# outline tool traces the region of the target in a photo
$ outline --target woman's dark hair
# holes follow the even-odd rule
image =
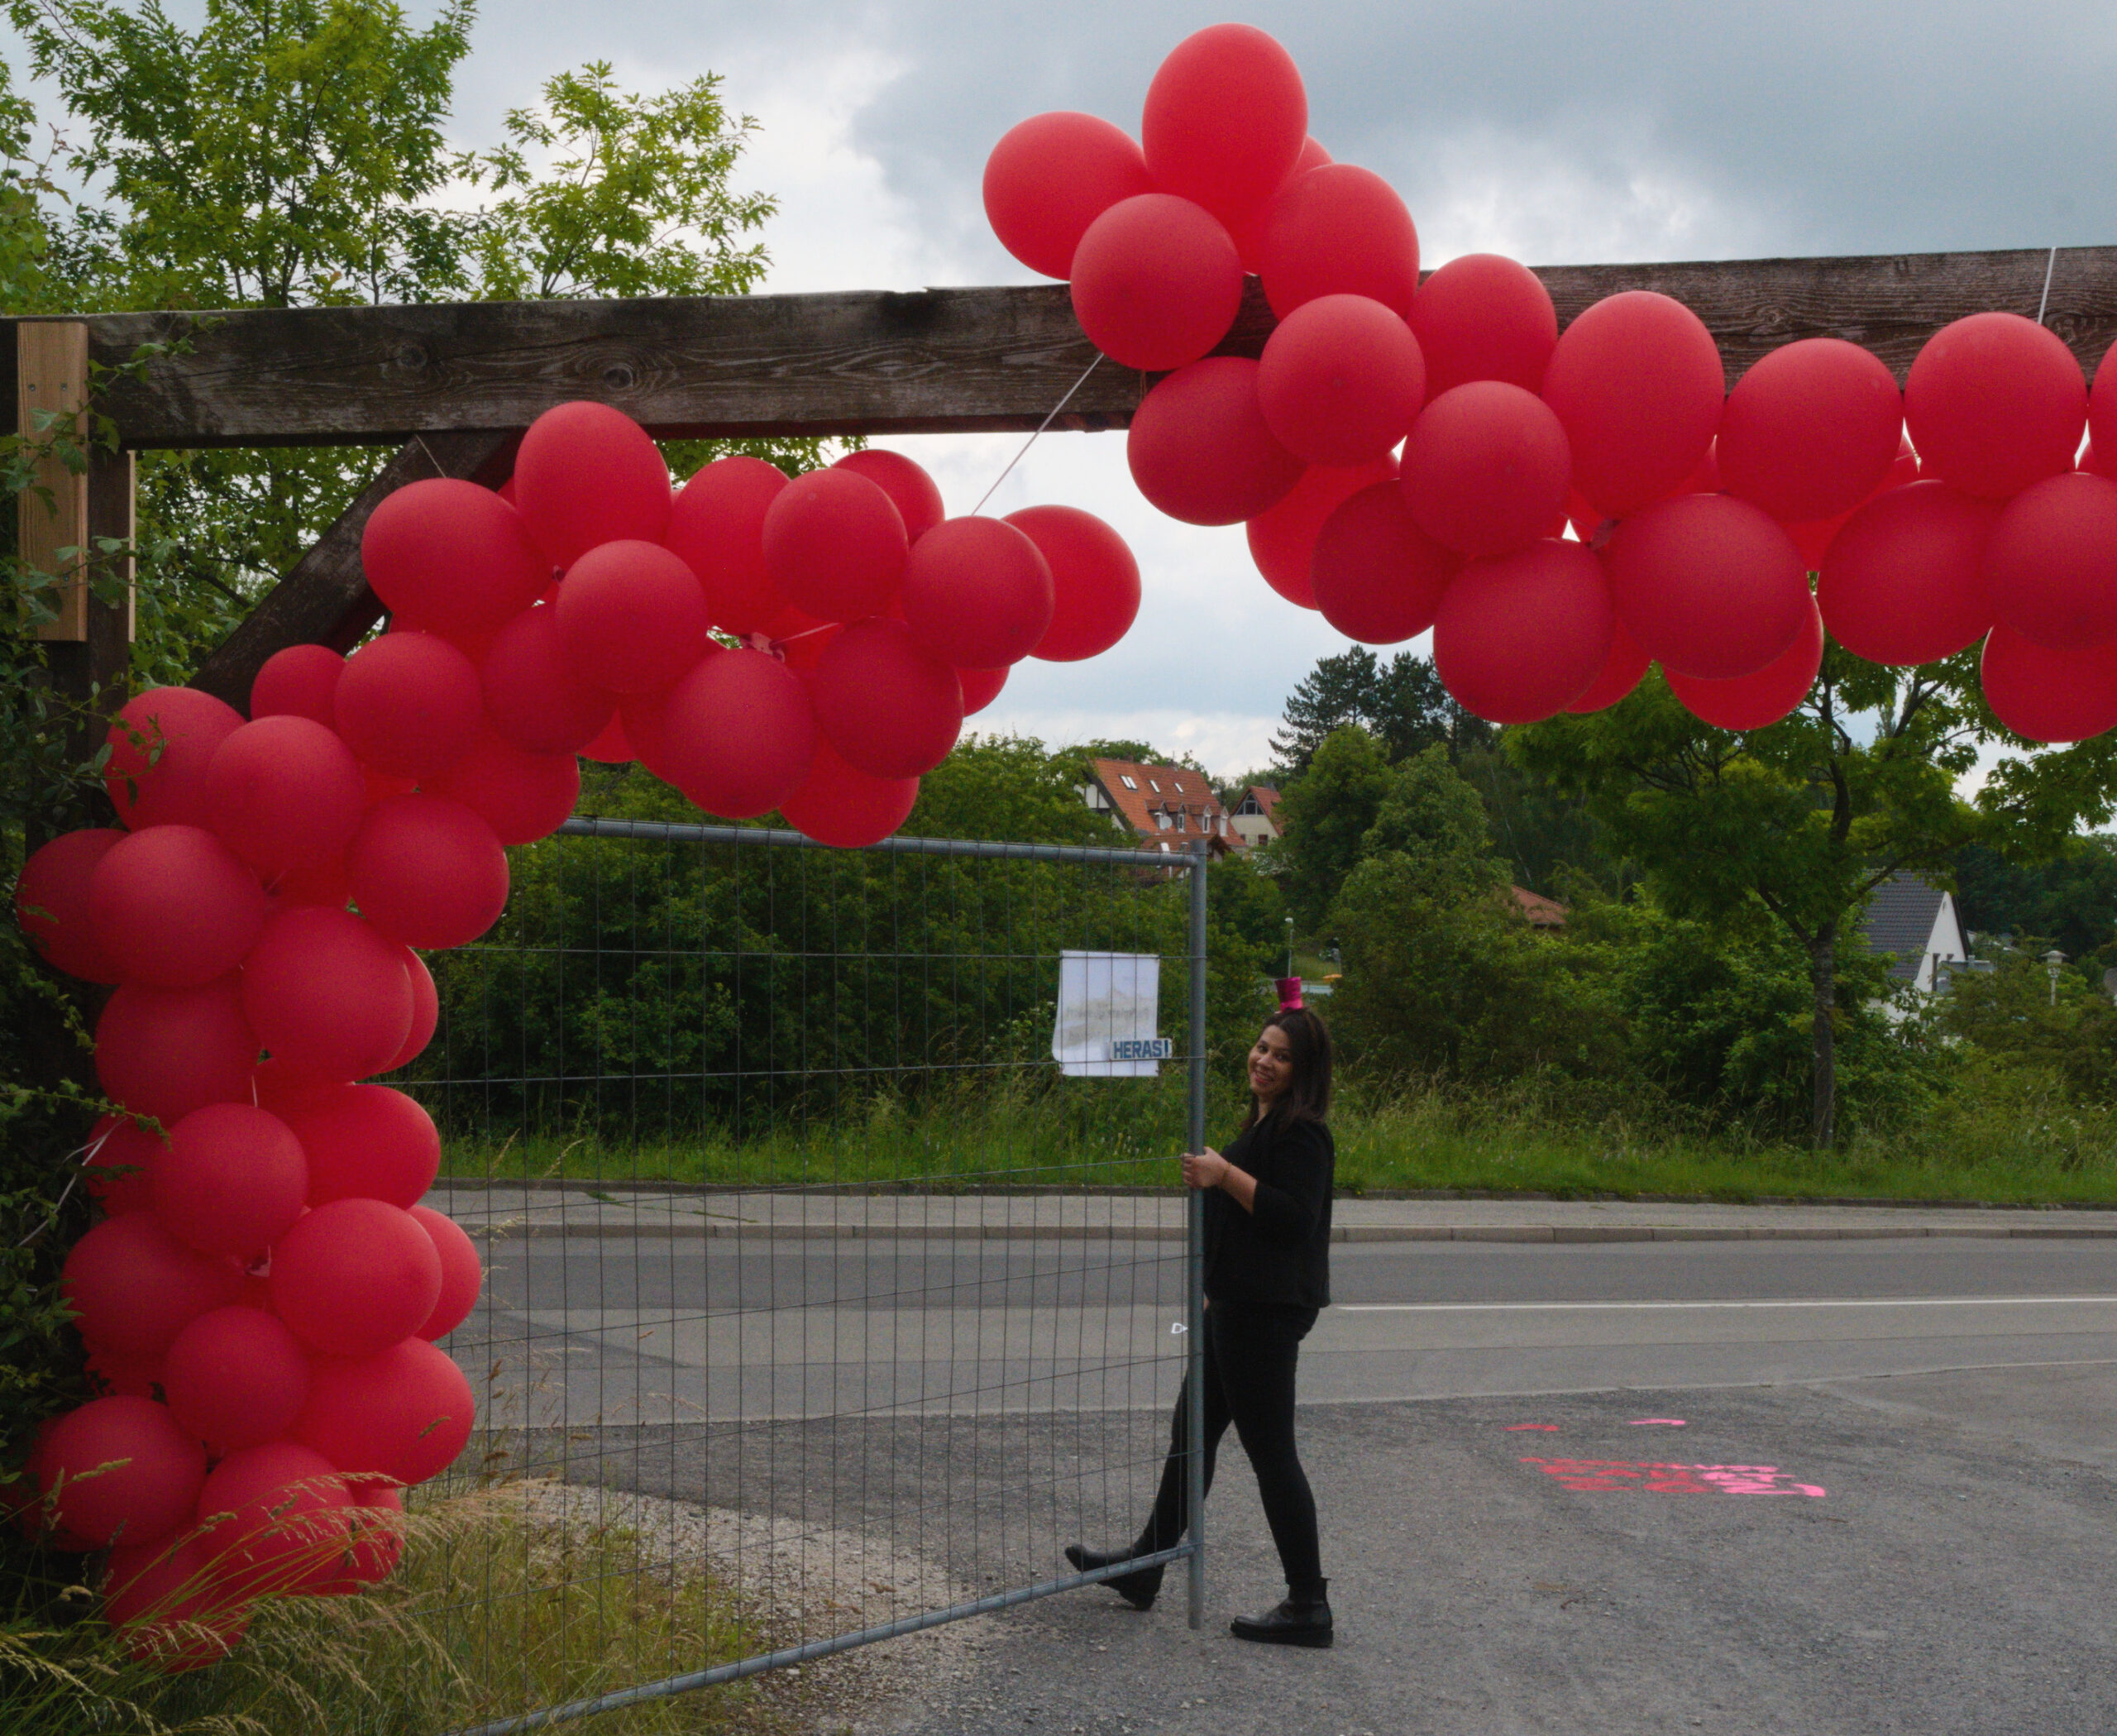
[[[1288,1121],[1327,1119],[1331,1092],[1332,1045],[1326,1026],[1313,1011],[1305,1008],[1283,1009],[1265,1021],[1263,1029],[1280,1028],[1287,1035],[1293,1073],[1288,1090],[1275,1102],[1272,1112]],[[1258,1121],[1256,1101],[1254,1098],[1241,1126],[1246,1130]]]

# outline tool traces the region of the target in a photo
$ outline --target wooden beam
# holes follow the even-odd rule
[[[97,315],[87,318],[91,360],[116,367],[146,343],[175,343],[177,351],[111,380],[103,402],[129,446],[146,448],[309,443],[377,443],[450,428],[518,429],[556,403],[581,397],[612,403],[664,437],[1025,430],[1037,426],[1094,359],[1062,285],[805,295]],[[1692,306],[1719,341],[1731,382],[1767,351],[1800,337],[1835,335],[1868,347],[1902,377],[1924,340],[1949,320],[1990,308],[2036,313],[2048,256],[2043,250],[1542,269],[1562,318],[1621,289],[1657,289]],[[2117,247],[2060,250],[2047,321],[2091,370],[2117,336]],[[1057,426],[1084,429],[1125,426],[1149,380],[1105,361],[1082,387]],[[1256,354],[1274,323],[1254,282],[1225,352]]]
[[[36,637],[47,641],[78,643],[88,638],[88,474],[70,466],[60,447],[84,452],[88,445],[89,332],[86,323],[71,320],[22,323],[16,332],[17,431],[25,441],[43,448],[32,464],[33,485],[17,499],[18,553],[25,567],[60,577],[60,584],[44,598],[56,611],[56,619],[39,624]]]

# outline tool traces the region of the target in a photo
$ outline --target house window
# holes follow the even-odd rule
[[[1151,791],[1159,795],[1160,791],[1158,782],[1150,777],[1148,782]]]
[[[1138,787],[1133,777],[1127,774],[1121,774],[1120,781],[1126,789],[1137,791]]]
[[[1172,780],[1173,789],[1179,794],[1183,792],[1183,787],[1180,778]]]

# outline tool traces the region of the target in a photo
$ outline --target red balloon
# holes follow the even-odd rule
[[[1283,499],[1301,477],[1304,464],[1275,439],[1265,423],[1258,395],[1259,363],[1239,357],[1211,357],[1173,373],[1150,390],[1133,416],[1127,438],[1127,459],[1134,480],[1149,502],[1169,516],[1189,524],[1221,525],[1255,518]]]
[[[2056,649],[2042,645],[1997,624],[1986,641],[1981,662],[1981,679],[1985,701],[2007,729],[2033,743],[2068,743],[2087,739],[2117,727],[2117,640],[2076,649]]]
[[[1816,595],[1828,630],[1852,654],[1880,663],[1910,666],[1947,658],[1980,641],[1992,624],[1993,613],[1982,577],[1982,557],[1999,509],[1995,503],[1965,495],[1937,481],[1919,481],[1882,493],[1852,514],[1833,540],[1820,565]]]
[[[366,766],[389,777],[418,780],[442,771],[468,749],[485,714],[477,667],[461,649],[432,633],[390,632],[363,645],[350,657],[336,693],[336,729]]]
[[[626,696],[620,704],[619,717],[639,763],[662,782],[671,782],[671,769],[667,756],[664,718],[672,687],[655,692]],[[727,654],[725,648],[714,643],[700,662],[710,662]]]
[[[581,757],[606,764],[623,764],[633,762],[637,757],[619,717],[614,713],[610,721],[594,740],[581,749]]]
[[[781,813],[788,824],[818,843],[839,849],[863,848],[892,835],[904,823],[917,799],[920,781],[916,777],[893,779],[875,777],[846,763],[826,738],[820,739],[810,774],[800,790],[781,804]]]
[[[1004,688],[1010,668],[1003,667],[982,669],[957,669],[956,672],[963,692],[963,709],[966,718],[985,710]]]
[[[945,509],[940,491],[925,469],[901,453],[878,448],[867,448],[843,455],[830,466],[863,476],[882,489],[897,508],[909,541],[914,544],[945,518]]]
[[[68,1253],[62,1271],[61,1292],[84,1338],[124,1358],[160,1358],[184,1326],[201,1314],[237,1301],[242,1289],[242,1274],[234,1264],[198,1251],[174,1238],[153,1212],[136,1212],[105,1220],[88,1230]]]
[[[316,1208],[344,1198],[373,1198],[405,1210],[418,1203],[436,1179],[441,1160],[440,1138],[432,1118],[415,1100],[393,1088],[369,1084],[331,1084],[315,1088],[277,1109],[301,1144],[308,1159],[308,1203]]]
[[[2081,468],[2094,468],[2091,460],[2097,451],[2107,455],[2104,461],[2117,457],[2117,369],[2110,366],[2112,355],[2117,353],[2117,343],[2114,343],[2098,367],[2090,394],[2088,418],[2091,439],[2088,452],[2081,460]]]
[[[790,479],[776,466],[748,455],[734,455],[715,460],[698,470],[676,499],[665,543],[694,573],[705,595],[709,617],[722,630],[742,635],[766,630],[785,604],[766,567],[762,540],[764,517]]]
[[[160,1223],[177,1239],[204,1253],[249,1260],[260,1256],[303,1214],[307,1188],[307,1165],[301,1147],[285,1122],[265,1110],[240,1103],[217,1103],[193,1112],[172,1129],[169,1146],[149,1170],[154,1211]]]
[[[1564,428],[1550,407],[1532,392],[1503,381],[1477,381],[1460,386],[1431,400],[1413,426],[1402,454],[1402,489],[1420,528],[1441,544],[1471,556],[1505,554],[1537,541],[1563,516],[1570,474],[1570,453]]]
[[[1603,668],[1587,690],[1564,709],[1570,714],[1586,715],[1606,710],[1630,695],[1643,677],[1651,659],[1631,636],[1620,621],[1613,624],[1612,644]]]
[[[372,1477],[348,1478],[356,1504],[348,1514],[351,1526],[346,1559],[341,1571],[333,1580],[316,1588],[322,1595],[350,1594],[387,1579],[401,1561],[404,1542],[404,1504],[401,1490],[393,1483]]]
[[[557,623],[566,654],[576,677],[589,684],[623,696],[667,686],[699,658],[710,624],[705,593],[688,566],[664,547],[638,539],[602,543],[571,566],[560,588],[557,605]]]
[[[237,854],[269,878],[295,868],[311,868],[340,854],[357,830],[366,806],[366,787],[360,764],[347,745],[329,728],[307,717],[275,715],[246,724],[227,737],[210,762],[206,782],[209,825]]]
[[[1425,368],[1417,341],[1402,318],[1379,302],[1356,294],[1331,294],[1307,302],[1282,321],[1266,342],[1259,366],[1256,395],[1267,425],[1283,446],[1312,463],[1350,466],[1382,457],[1408,433],[1426,398]]]
[[[499,629],[480,664],[480,678],[486,719],[503,735],[528,752],[542,754],[570,754],[594,742],[614,716],[614,697],[575,673],[556,606],[541,604],[518,615]]]
[[[1318,606],[1312,581],[1312,556],[1322,524],[1344,501],[1374,484],[1393,479],[1398,472],[1395,457],[1385,457],[1365,465],[1349,467],[1312,466],[1279,501],[1247,523],[1246,538],[1254,564],[1274,591],[1297,605],[1312,610]]]
[[[361,564],[370,586],[392,612],[413,617],[429,631],[450,636],[489,634],[535,601],[549,581],[552,562],[539,548],[520,512],[495,492],[465,480],[432,477],[395,490],[377,505],[361,533]]]
[[[1550,295],[1535,274],[1512,260],[1493,254],[1471,254],[1457,258],[1436,270],[1419,289],[1407,317],[1426,364],[1429,399],[1472,380],[1494,380],[1541,392],[1547,365],[1558,339],[1558,323]]]
[[[256,1104],[290,1122],[294,1112],[307,1105],[318,1097],[346,1088],[346,1083],[294,1067],[284,1062],[267,1058],[258,1064],[251,1077],[251,1092]]]
[[[2093,474],[2071,471],[2035,483],[2009,501],[1998,514],[1984,549],[1981,568],[1986,596],[1995,618],[2014,631],[2056,649],[2080,648],[2117,638],[2117,482]]]
[[[1595,556],[1578,543],[1548,538],[1513,554],[1470,562],[1452,581],[1441,600],[1434,626],[1433,662],[1449,692],[1466,709],[1494,724],[1522,724],[1551,716],[1579,698],[1595,680],[1608,658],[1615,627],[1608,583]]]
[[[1373,172],[1351,165],[1331,164],[1296,176],[1274,198],[1262,242],[1260,276],[1273,312],[1283,320],[1297,308],[1326,294],[1348,294],[1374,299],[1402,317],[1408,317],[1418,285],[1419,244],[1411,216],[1394,189]]]
[[[489,727],[482,730],[468,752],[446,772],[421,787],[461,804],[486,820],[502,845],[525,844],[551,835],[572,813],[579,798],[581,772],[573,753],[533,753]]]
[[[849,624],[833,638],[819,659],[809,686],[817,721],[824,737],[849,765],[877,779],[910,779],[939,764],[953,748],[962,727],[962,693],[953,667],[921,647],[908,627],[895,620],[872,618]]]
[[[442,1270],[431,1238],[406,1210],[377,1199],[346,1197],[318,1206],[287,1231],[274,1246],[269,1281],[273,1307],[307,1345],[329,1356],[370,1356],[413,1334],[432,1312],[440,1294]]]
[[[415,1336],[430,1341],[450,1332],[467,1317],[475,1304],[482,1284],[482,1267],[474,1245],[462,1229],[445,1214],[421,1204],[409,1212],[432,1239],[442,1270],[442,1287],[435,1308]]]
[[[165,988],[201,987],[234,968],[257,938],[267,913],[268,902],[252,872],[213,834],[191,825],[169,825],[136,833],[109,849],[90,876],[86,908],[98,940],[123,980]]]
[[[292,1426],[305,1399],[309,1384],[309,1361],[298,1339],[282,1321],[260,1308],[232,1306],[213,1310],[189,1322],[173,1341],[164,1360],[162,1380],[170,1413],[183,1428],[223,1452],[257,1445],[279,1437]]]
[[[1761,671],[1788,648],[1807,624],[1810,599],[1804,561],[1784,529],[1754,505],[1725,495],[1688,495],[1666,500],[1621,523],[1605,550],[1611,590],[1620,619],[1637,642],[1671,671],[1705,680],[1728,680]]]
[[[516,458],[513,481],[520,514],[552,565],[571,569],[588,550],[613,541],[659,542],[667,527],[671,509],[671,484],[666,464],[653,442],[635,422],[615,409],[594,403],[572,402],[547,411],[530,424]]]
[[[350,1539],[353,1497],[343,1478],[321,1453],[292,1442],[275,1440],[232,1451],[214,1467],[198,1496],[198,1512],[214,1562],[214,1573],[234,1592],[247,1600],[314,1592],[339,1575]]]
[[[381,930],[414,947],[447,948],[467,945],[490,929],[504,909],[509,882],[508,860],[490,824],[456,801],[422,793],[388,797],[374,806],[347,854],[347,867],[354,896],[363,914]]]
[[[206,1453],[199,1441],[179,1427],[166,1407],[146,1398],[120,1396],[96,1399],[61,1416],[44,1439],[38,1452],[38,1483],[53,1521],[65,1533],[99,1547],[117,1542],[144,1542],[164,1537],[188,1518],[206,1475]]]
[[[17,921],[39,954],[56,968],[92,983],[115,983],[122,980],[122,973],[98,939],[88,908],[88,887],[94,871],[110,850],[128,835],[120,830],[96,828],[75,830],[53,839],[30,855],[17,880],[14,897]]]
[[[215,1557],[207,1538],[163,1537],[136,1544],[122,1544],[111,1550],[105,1582],[103,1616],[123,1639],[134,1661],[171,1673],[205,1667],[225,1659],[241,1641],[255,1609],[214,1572]]]
[[[87,1354],[84,1365],[92,1386],[98,1396],[126,1396],[156,1399],[161,1376],[161,1358],[122,1356],[84,1341]]]
[[[1244,270],[1235,245],[1221,221],[1201,205],[1167,193],[1148,193],[1123,200],[1097,217],[1082,238],[1073,263],[1071,301],[1081,328],[1098,349],[1123,367],[1157,371],[1180,368],[1204,356],[1227,334],[1240,308]]]
[[[1575,485],[1589,500],[1612,517],[1623,518],[1674,490],[1708,452],[1721,418],[1724,394],[1723,368],[1713,337],[1694,313],[1669,297],[1650,291],[1627,291],[1594,304],[1573,322],[1552,350],[1541,392],[1564,424],[1572,447]]]
[[[1812,605],[1809,622],[1789,648],[1765,668],[1745,677],[1723,681],[1699,681],[1675,672],[1667,672],[1668,684],[1680,701],[1700,720],[1716,727],[1731,730],[1753,730],[1770,726],[1793,712],[1807,696],[1819,671],[1824,645],[1823,616]]]
[[[448,1356],[423,1339],[410,1337],[376,1354],[353,1360],[322,1361],[314,1369],[310,1396],[295,1427],[295,1438],[320,1452],[347,1476],[380,1475],[408,1485],[420,1483],[447,1469],[466,1445],[474,1421],[474,1404],[468,1381]]]
[[[211,696],[189,687],[164,687],[141,692],[121,709],[107,737],[111,751],[103,772],[103,784],[122,824],[134,831],[172,823],[204,825],[206,770],[217,748],[245,721],[233,708]]]
[[[1150,84],[1143,112],[1144,157],[1157,185],[1228,216],[1263,203],[1283,184],[1300,156],[1307,139],[1307,103],[1299,71],[1286,50],[1268,34],[1247,25],[1227,23],[1209,26],[1184,39],[1163,61]]]
[[[2087,390],[2079,363],[2056,333],[2018,314],[1990,311],[1956,320],[1929,338],[1909,371],[1904,389],[1905,416],[1924,474],[1980,496],[2005,500],[2040,480],[2072,470],[2086,418]]]
[[[702,661],[671,690],[662,715],[662,758],[670,781],[707,812],[730,819],[748,819],[771,811],[800,787],[807,775],[815,744],[816,721],[802,678],[767,653],[746,648]]]
[[[1030,654],[1041,660],[1071,662],[1095,657],[1121,640],[1136,617],[1141,596],[1138,565],[1121,535],[1102,520],[1074,507],[1049,505],[1030,507],[1007,515],[1005,521],[1025,534],[1043,555],[1053,581],[1054,609],[1051,620]],[[966,712],[982,708],[970,704],[967,688]]]
[[[1768,353],[1747,371],[1726,399],[1715,449],[1718,473],[1728,491],[1757,505],[1783,523],[1823,519],[1852,510],[1885,481],[1902,439],[1903,398],[1890,372],[1877,357],[1856,345],[1833,337],[1799,340]]]
[[[95,1064],[99,1083],[108,1097],[134,1113],[172,1125],[195,1109],[211,1102],[246,1099],[260,1045],[242,1013],[239,978],[233,974],[195,988],[168,989],[127,983],[113,993],[97,1022]]]
[[[432,978],[423,959],[409,947],[399,948],[413,997],[413,1021],[404,1043],[382,1072],[394,1072],[423,1053],[436,1032],[439,1014],[437,993]]]
[[[168,1149],[165,1138],[127,1117],[106,1116],[96,1121],[86,1145],[84,1184],[108,1217],[150,1208],[151,1203],[151,1168]]]
[[[824,620],[853,619],[886,610],[897,591],[909,548],[905,522],[886,492],[866,476],[834,467],[806,474],[793,481],[776,497],[765,515],[762,533],[766,567],[779,592],[795,606]]]
[[[335,727],[335,691],[346,663],[343,655],[321,644],[296,644],[284,648],[266,659],[252,682],[249,709],[251,720],[282,715],[302,716],[329,728]]]
[[[1004,134],[989,156],[982,177],[983,206],[995,235],[1010,254],[1041,275],[1061,280],[1069,277],[1074,253],[1087,227],[1113,203],[1154,190],[1141,147],[1120,128],[1095,116],[1054,111],[1024,120]]]
[[[245,1016],[268,1052],[290,1066],[331,1078],[355,1078],[386,1069],[409,1034],[413,1008],[413,991],[404,964],[404,949],[360,918],[342,909],[297,905],[272,916],[242,968]]]
[[[1352,495],[1326,519],[1316,540],[1312,570],[1314,595],[1325,619],[1346,637],[1370,644],[1398,643],[1431,628],[1444,591],[1463,564],[1460,557],[1430,538],[1417,524],[1399,486],[1383,481]]]
[[[925,535],[914,545],[904,571],[901,602],[904,618],[932,651],[958,667],[984,669],[1011,665],[1032,653],[1051,624],[1056,604],[1054,576],[1036,543],[1020,529],[1001,519],[973,516],[946,520]]]
[[[287,870],[275,880],[269,892],[276,908],[294,904],[308,904],[342,909],[350,900],[351,891],[342,854],[310,867]]]

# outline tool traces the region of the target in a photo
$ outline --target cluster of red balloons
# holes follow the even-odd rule
[[[2029,319],[1996,312],[1957,320],[1926,345],[1902,390],[1876,356],[1837,339],[1801,340],[1766,356],[1728,392],[1721,356],[1704,323],[1666,295],[1627,291],[1590,306],[1561,333],[1550,295],[1527,267],[1494,255],[1460,257],[1420,280],[1417,234],[1402,201],[1377,175],[1331,159],[1312,137],[1301,75],[1281,45],[1254,27],[1221,24],[1186,38],[1154,75],[1139,141],[1093,116],[1051,112],[1023,122],[1000,140],[984,171],[985,208],[1001,242],[1032,269],[1068,280],[1082,329],[1114,361],[1164,375],[1145,395],[1128,436],[1132,475],[1154,506],[1188,524],[1245,524],[1254,562],[1273,588],[1359,641],[1396,643],[1431,629],[1436,669],[1459,702],[1490,720],[1512,724],[1614,705],[1658,659],[1678,697],[1701,719],[1727,729],[1761,728],[1792,711],[1816,678],[1826,627],[1855,654],[1890,664],[1928,662],[1982,643],[1984,692],[2000,721],[2028,739],[2065,742],[2117,727],[2117,369],[2101,369],[2092,408],[2081,369],[2061,339]],[[1232,325],[1252,272],[1278,322],[1257,360],[1212,354]],[[2092,418],[2112,474],[2075,456]]]

